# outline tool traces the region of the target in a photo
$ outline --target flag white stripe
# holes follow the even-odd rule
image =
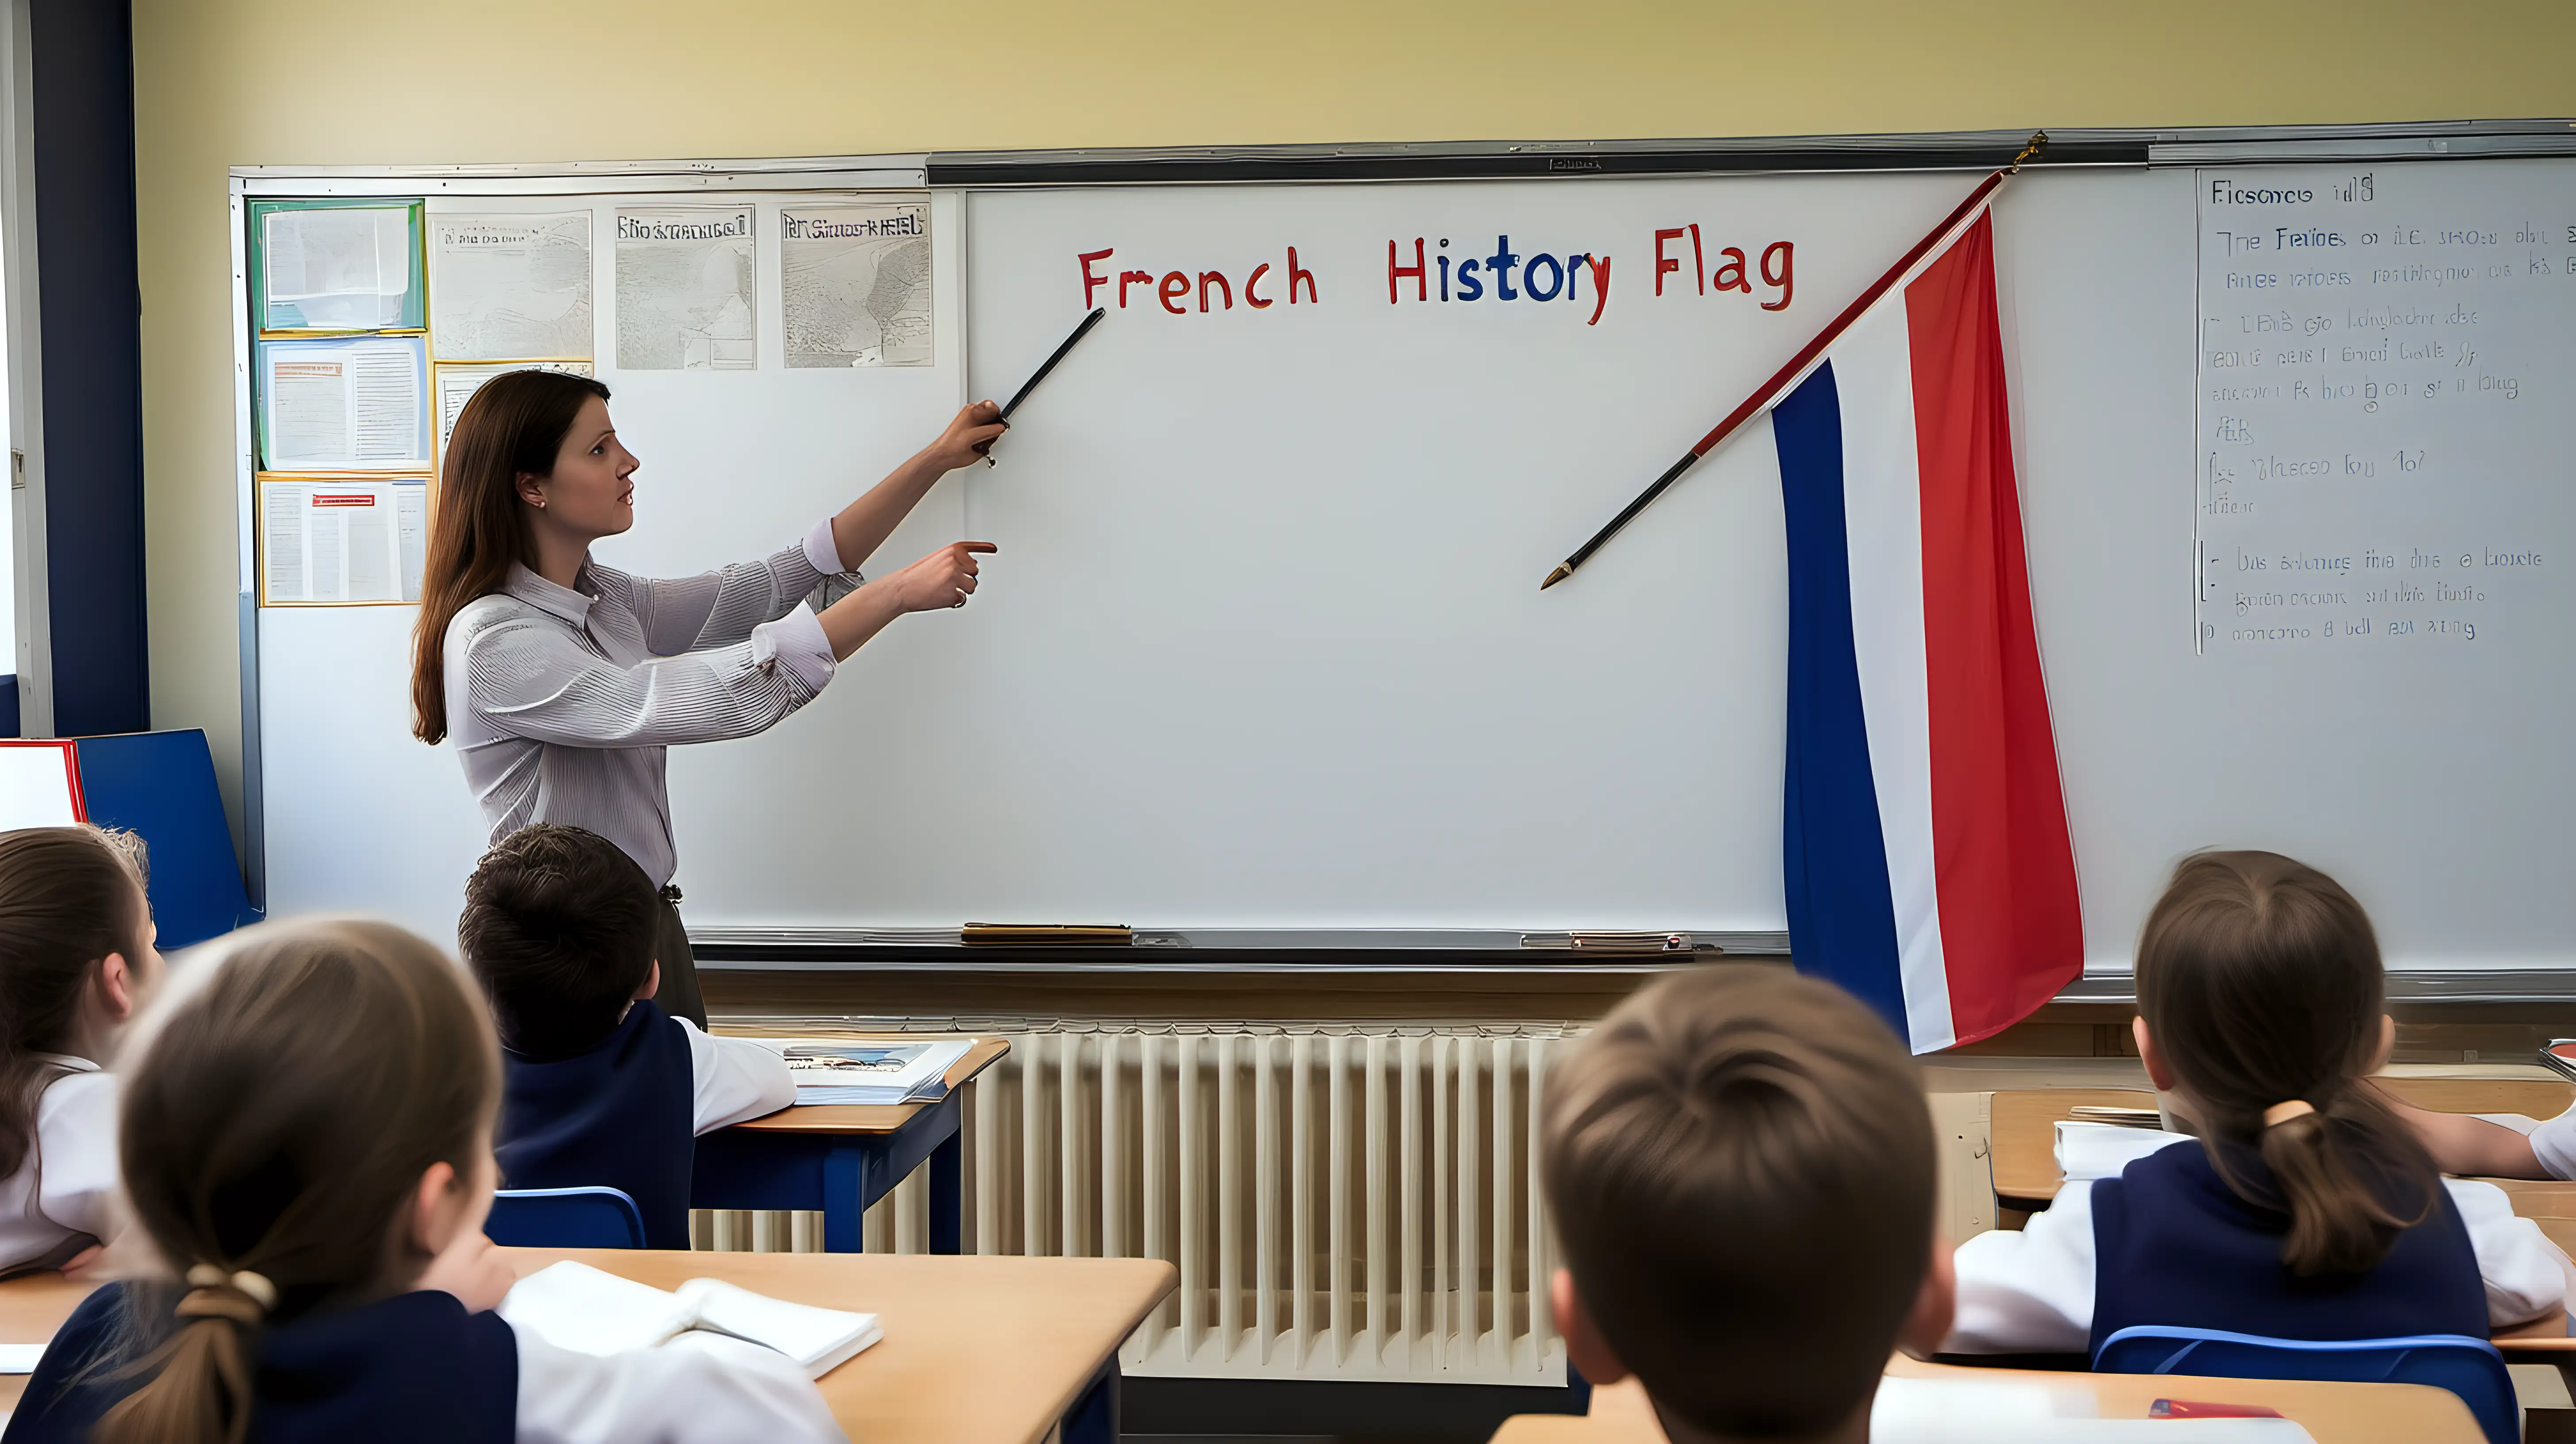
[[[1900,293],[1893,293],[1831,347],[1842,425],[1844,492],[1856,659],[1897,932],[1898,962],[1912,1049],[1922,1053],[1945,1047],[1956,1041],[1940,924],[1933,830],[1919,475],[1907,315]]]

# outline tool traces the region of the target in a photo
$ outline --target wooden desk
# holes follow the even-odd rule
[[[828,1405],[854,1441],[914,1440],[944,1444],[1034,1444],[1106,1389],[1107,1406],[1083,1427],[1067,1427],[1067,1444],[1084,1435],[1108,1444],[1115,1439],[1116,1348],[1176,1284],[1176,1270],[1160,1260],[1091,1260],[1006,1257],[846,1256],[587,1250],[506,1249],[523,1274],[567,1257],[667,1290],[695,1276],[723,1278],[762,1293],[821,1306],[878,1313],[885,1338],[819,1381]],[[0,1342],[36,1342],[49,1338],[89,1289],[53,1274],[0,1282]],[[26,1376],[0,1376],[6,1404],[14,1408]]]
[[[2091,1393],[2099,1417],[2144,1419],[2155,1398],[2265,1405],[2302,1425],[2319,1444],[2486,1444],[2467,1406],[2447,1391],[2415,1385],[2221,1379],[2195,1376],[2122,1375],[1967,1368],[1917,1362],[1900,1356],[1889,1363],[1889,1376],[1988,1383],[2026,1381]],[[1509,1418],[1493,1437],[1493,1444],[1667,1444],[1665,1435],[1633,1382],[1595,1389],[1592,1416],[1525,1415]]]
[[[978,1038],[945,1075],[949,1092],[938,1102],[879,1106],[845,1105],[795,1106],[705,1135],[697,1141],[690,1202],[692,1208],[823,1211],[825,1251],[854,1253],[863,1250],[863,1212],[924,1162],[929,1164],[931,1251],[935,1254],[959,1254],[962,1234],[962,1126],[964,1086],[1009,1051],[1006,1041]]]
[[[60,1273],[45,1272],[0,1282],[0,1343],[33,1344],[48,1342],[60,1325],[95,1286],[95,1282],[67,1281]],[[0,1375],[0,1409],[15,1410],[28,1382],[28,1375]]]
[[[2154,1094],[2145,1090],[2070,1089],[1998,1091],[1992,1096],[1989,1137],[1990,1174],[1999,1206],[2032,1211],[2045,1206],[2061,1184],[2054,1157],[2054,1123],[2068,1118],[2076,1105],[2154,1106]],[[2565,1111],[2576,1098],[2576,1085],[2552,1079],[2500,1079],[2383,1077],[2375,1081],[2414,1106],[2440,1112],[2519,1113],[2546,1118]],[[2521,1193],[2536,1192],[2535,1206],[2567,1210],[2558,1216],[2576,1217],[2576,1184],[2509,1185],[2522,1210]]]

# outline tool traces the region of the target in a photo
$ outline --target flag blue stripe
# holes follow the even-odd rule
[[[1783,489],[1789,581],[1789,642],[1783,871],[1792,949],[1799,970],[1831,979],[1877,1010],[1902,1038],[1908,1036],[1892,896],[1858,674],[1851,607],[1840,407],[1833,367],[1828,363],[1773,409],[1772,423]]]

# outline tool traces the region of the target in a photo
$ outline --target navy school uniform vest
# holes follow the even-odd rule
[[[2289,1217],[2241,1198],[2221,1179],[2201,1146],[2180,1143],[2128,1164],[2120,1178],[2095,1181],[2091,1193],[2096,1255],[2096,1288],[2090,1351],[2122,1327],[2145,1325],[2193,1327],[2315,1342],[2444,1333],[2485,1339],[2489,1325],[2483,1281],[2467,1229],[2446,1189],[2436,1186],[2426,1220],[2402,1232],[2386,1259],[2364,1275],[2300,1279],[2280,1259]],[[2259,1196],[2271,1196],[2270,1172],[2252,1150],[2230,1149],[2230,1169]],[[2410,1199],[2393,1209],[2404,1217],[2417,1207]]]
[[[449,1293],[423,1290],[357,1307],[308,1315],[259,1331],[248,1439],[253,1444],[339,1444],[353,1439],[378,1444],[508,1444],[515,1436],[518,1372],[516,1339],[508,1324],[492,1313],[470,1313]],[[107,1410],[147,1381],[120,1368],[158,1345],[177,1322],[165,1314],[138,1327],[125,1304],[127,1285],[112,1282],[87,1297],[49,1344],[2,1439],[8,1444],[85,1444]]]
[[[643,1219],[647,1248],[688,1249],[688,1203],[694,1154],[694,1070],[690,1044],[684,1027],[646,999],[635,1003],[619,1026],[600,1044],[564,1058],[538,1058],[505,1049],[505,1093],[497,1155],[504,1190],[606,1185],[623,1190],[635,1201]]]

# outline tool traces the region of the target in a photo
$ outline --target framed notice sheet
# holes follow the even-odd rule
[[[427,472],[431,463],[426,349],[420,336],[264,341],[259,344],[258,409],[261,470],[272,472]]]
[[[425,554],[429,484],[426,477],[260,477],[258,502],[260,606],[417,603]]]
[[[596,373],[590,361],[515,361],[494,363],[439,363],[434,367],[437,414],[437,447],[442,461],[460,413],[468,400],[486,383],[499,375],[518,370],[539,370],[589,377]]]
[[[424,271],[419,237],[420,201],[344,200],[254,200],[247,211],[253,261],[250,278],[253,321],[261,332],[419,330],[423,325]]]

